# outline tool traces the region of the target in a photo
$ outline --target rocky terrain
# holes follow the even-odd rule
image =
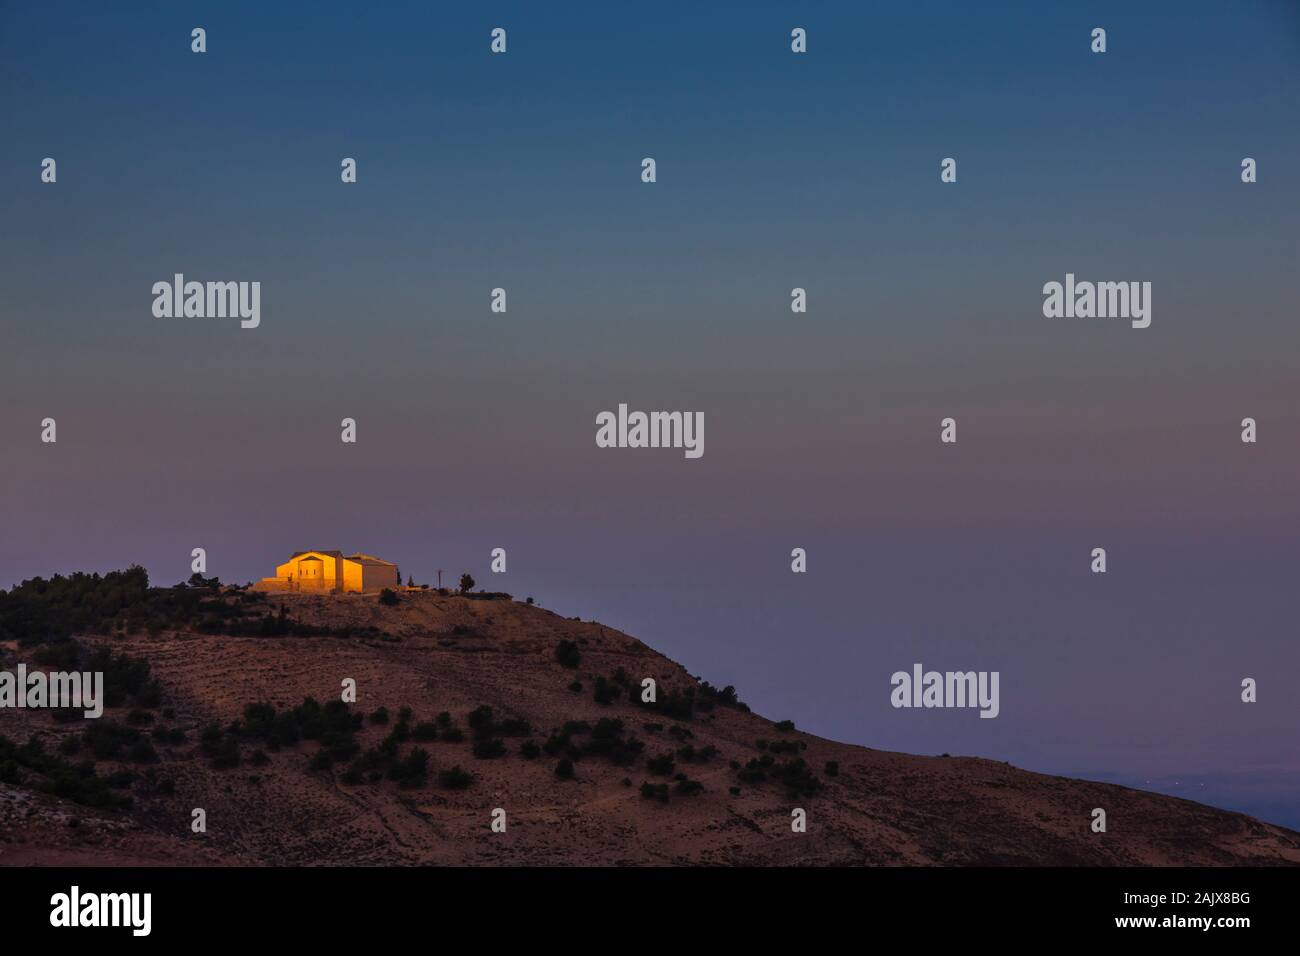
[[[94,758],[94,769],[130,807],[74,802],[49,782],[60,773],[31,755],[0,758],[0,864],[267,865],[1221,865],[1300,864],[1300,833],[1184,800],[1115,786],[1036,774],[984,759],[928,757],[878,751],[822,739],[761,717],[627,634],[506,598],[405,589],[391,605],[372,595],[269,597],[216,591],[204,601],[230,605],[269,632],[231,637],[209,616],[203,626],[100,627],[75,637],[86,650],[107,647],[147,663],[158,689],[107,709],[102,720],[134,731],[119,752]],[[35,737],[41,751],[73,767],[100,743],[65,742],[96,721],[57,719],[46,711],[0,710],[0,733],[15,748]],[[314,708],[290,717],[310,697],[328,711],[348,678],[356,682],[355,705],[334,704],[323,736],[312,730]],[[31,646],[0,641],[0,670],[33,658]],[[1092,808],[1106,808],[1108,833],[1090,832]],[[656,703],[641,703],[644,678],[655,680]],[[195,807],[206,812],[206,833],[190,830]],[[794,809],[806,811],[806,833],[791,832]],[[496,809],[505,810],[505,833],[491,829]],[[294,622],[295,633],[274,634],[276,620]]]

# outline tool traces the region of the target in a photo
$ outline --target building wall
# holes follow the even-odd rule
[[[287,579],[292,575],[292,585],[295,589],[326,590],[335,590],[339,585],[339,561],[332,556],[316,553],[307,553],[278,566],[276,570],[277,578]],[[320,578],[304,579],[302,566],[305,562],[319,560],[322,573]]]
[[[344,579],[343,590],[350,592],[359,592],[364,590],[364,566],[358,562],[346,559],[343,563]]]
[[[390,565],[364,565],[364,585],[363,590],[369,592],[378,591],[384,588],[396,588],[399,584],[397,567]]]

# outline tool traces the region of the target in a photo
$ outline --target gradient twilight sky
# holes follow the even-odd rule
[[[986,755],[1027,767],[1146,784],[1300,826],[1300,587],[1300,332],[1296,322],[1300,208],[1300,5],[1292,2],[565,4],[0,3],[0,586],[51,572],[145,564],[158,584],[185,579],[197,545],[223,580],[255,580],[299,548],[379,553],[426,582],[438,568],[627,630],[717,684],[734,683],[754,709],[827,736],[889,749]],[[1001,670],[1002,715],[891,709],[888,675],[917,661],[938,669]],[[594,415],[618,406],[705,412],[705,455],[595,448]],[[1082,279],[1151,281],[1153,324],[1043,318],[1041,286],[1070,272]],[[263,322],[153,318],[151,286],[178,271],[195,280],[260,280]],[[509,574],[488,574],[489,550],[508,548]],[[1260,680],[1260,703],[1239,703],[1242,676]],[[958,419],[958,445],[939,444],[939,419]],[[1095,546],[1109,549],[1109,574],[1087,573]],[[510,31],[506,56],[487,51],[492,27]],[[791,287],[808,289],[808,315],[789,313]],[[808,548],[809,574],[789,573],[793,546]],[[359,183],[339,183],[341,157],[358,159]],[[808,29],[809,54],[789,53],[792,27]],[[509,290],[509,314],[488,312],[494,286]],[[1238,441],[1244,416],[1259,420],[1259,444]],[[1259,161],[1259,183],[1240,183],[1241,157]],[[191,27],[207,28],[208,54],[190,53]],[[657,158],[658,183],[639,182],[641,157]],[[358,420],[358,444],[339,442],[341,418]],[[58,445],[39,442],[43,417],[57,418]],[[1092,27],[1108,29],[1108,53],[1089,52]],[[58,184],[38,181],[43,157],[58,160]],[[939,183],[944,156],[958,159],[958,183]]]

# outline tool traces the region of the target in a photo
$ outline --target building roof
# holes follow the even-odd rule
[[[312,554],[321,554],[334,557],[340,559],[344,557],[341,551],[337,550],[318,550],[297,551],[290,555],[290,561],[303,555]]]
[[[396,566],[394,563],[369,555],[362,553],[355,553],[355,554],[347,556],[347,560],[355,561],[362,564]]]

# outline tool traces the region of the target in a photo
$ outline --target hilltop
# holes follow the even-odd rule
[[[388,604],[373,595],[263,595],[214,587],[140,590],[138,580],[116,580],[109,586],[82,583],[73,601],[54,587],[18,589],[0,601],[0,668],[109,660],[114,694],[101,721],[34,711],[0,711],[0,864],[102,864],[931,865],[1211,865],[1300,863],[1300,833],[1192,802],[1117,786],[1032,773],[985,759],[912,756],[828,741],[751,712],[730,688],[713,688],[635,638],[601,624],[570,619],[506,596],[403,590]],[[1107,808],[1108,833],[1089,832],[1091,809]],[[807,833],[791,833],[793,808],[807,811]],[[207,833],[191,834],[192,809],[205,810]],[[339,704],[341,684],[356,681],[356,704]],[[656,681],[656,703],[641,704],[643,679]],[[489,829],[495,808],[506,811],[506,833]]]

